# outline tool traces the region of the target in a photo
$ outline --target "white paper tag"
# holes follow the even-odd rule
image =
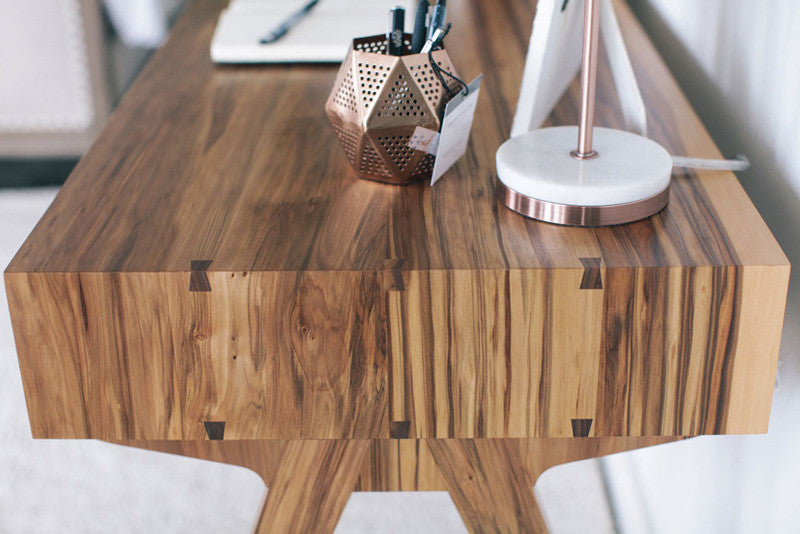
[[[431,185],[436,183],[466,151],[474,116],[478,101],[482,75],[469,84],[467,94],[462,90],[448,102],[446,107],[431,181]]]
[[[432,155],[436,155],[438,148],[440,136],[438,132],[422,127],[416,127],[414,132],[408,143],[409,147],[416,150],[426,152]]]

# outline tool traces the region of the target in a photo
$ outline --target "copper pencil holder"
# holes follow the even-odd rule
[[[387,46],[385,34],[353,40],[351,48],[341,67],[326,106],[326,113],[337,134],[346,155],[359,177],[399,185],[430,179],[435,159],[430,153],[409,147],[409,141],[418,126],[438,132],[449,94],[432,68],[427,54],[412,54],[401,56],[385,55]],[[433,60],[445,71],[458,77],[446,50],[433,51]],[[459,90],[458,82],[444,75],[453,94]],[[406,46],[408,50],[411,36],[406,34]]]

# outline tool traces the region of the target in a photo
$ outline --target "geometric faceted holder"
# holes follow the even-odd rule
[[[326,112],[348,159],[360,178],[400,185],[431,179],[435,156],[408,146],[416,128],[421,127],[438,133],[446,104],[449,100],[447,92],[431,66],[427,54],[414,54],[395,56],[385,54],[387,44],[385,34],[352,40],[352,47],[341,67],[326,106]],[[433,51],[433,58],[443,70],[458,76],[445,50]],[[455,80],[443,75],[454,95],[460,88]],[[410,35],[406,35],[406,50],[410,45]]]

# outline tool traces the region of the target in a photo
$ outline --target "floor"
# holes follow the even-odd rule
[[[96,441],[35,440],[31,438],[8,312],[4,287],[0,285],[0,482],[0,533],[151,533],[249,533],[266,490],[260,478],[248,469],[111,445]],[[443,533],[466,532],[460,517],[447,492],[423,493],[355,493],[349,501],[336,532],[343,533]],[[602,533],[615,531],[597,461],[588,461],[559,467],[544,474],[535,489],[553,533],[589,532]],[[53,198],[57,188],[0,189],[0,266],[5,267]]]

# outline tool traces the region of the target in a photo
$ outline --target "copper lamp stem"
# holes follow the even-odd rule
[[[573,157],[581,159],[588,159],[597,157],[597,152],[593,150],[592,146],[596,96],[596,84],[600,13],[600,0],[585,0],[584,31],[582,69],[582,84],[581,115],[579,129],[578,149],[572,152]]]

